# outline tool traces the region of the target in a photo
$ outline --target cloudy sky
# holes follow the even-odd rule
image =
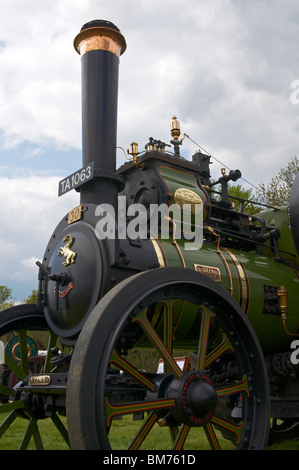
[[[73,48],[73,40],[83,24],[93,19],[106,19],[116,24],[126,38],[127,50],[121,58],[120,70],[118,126],[118,145],[127,149],[132,141],[137,141],[141,150],[151,136],[166,141],[170,141],[169,124],[174,113],[181,122],[182,130],[229,168],[240,169],[244,178],[256,186],[276,175],[292,156],[298,155],[299,105],[299,61],[299,0],[0,0],[0,221],[0,285],[11,287],[15,300],[24,300],[37,286],[37,268],[34,262],[42,258],[48,240],[61,218],[80,201],[75,191],[58,198],[57,193],[59,181],[81,167],[81,107],[80,58]],[[190,141],[185,139],[183,155],[189,159],[198,148]],[[221,166],[215,160],[211,172],[215,178],[219,175]],[[124,163],[121,151],[118,155],[118,164]]]

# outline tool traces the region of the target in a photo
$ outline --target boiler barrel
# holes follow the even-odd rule
[[[216,246],[203,245],[201,249],[195,251],[188,249],[188,243],[177,239],[177,244],[162,240],[153,240],[158,260],[161,266],[181,266],[200,272],[208,276],[231,293],[250,321],[254,328],[263,350],[266,353],[290,350],[290,345],[294,337],[289,335],[284,328],[279,303],[280,292],[283,286],[287,293],[286,327],[289,333],[296,333],[299,326],[299,311],[296,303],[299,287],[299,272],[285,265],[276,262],[273,258],[260,256],[253,252],[244,252],[220,247],[218,251]],[[180,321],[188,323],[188,314],[185,313]]]

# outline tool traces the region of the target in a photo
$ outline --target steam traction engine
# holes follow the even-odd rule
[[[208,154],[197,152],[189,162],[180,156],[181,143],[179,123],[175,117],[171,124],[172,147],[152,138],[140,154],[134,142],[130,152],[132,159],[116,171],[116,123],[119,56],[126,50],[125,39],[113,24],[98,20],[84,25],[73,43],[82,61],[83,168],[59,183],[59,195],[75,188],[80,194],[80,205],[68,213],[54,230],[39,266],[39,293],[37,305],[21,305],[0,312],[1,341],[18,348],[17,360],[6,350],[5,359],[6,375],[2,374],[0,393],[3,422],[0,428],[0,436],[6,436],[19,420],[26,424],[20,448],[25,449],[33,436],[37,448],[43,448],[38,422],[50,418],[72,449],[186,449],[211,448],[264,449],[269,443],[269,426],[272,439],[296,437],[299,409],[298,376],[295,350],[291,349],[298,332],[299,240],[299,177],[294,182],[289,207],[269,208],[254,215],[245,214],[242,200],[239,211],[235,209],[228,194],[228,182],[242,176],[238,170],[222,175],[217,182],[211,182]],[[157,232],[141,238],[130,237],[123,231],[132,221],[131,204],[145,208],[147,227],[152,216],[151,208],[174,204],[183,210],[187,205],[190,211],[190,230],[195,229],[194,214],[199,208],[202,218],[203,243],[200,247],[182,233],[179,222],[173,215],[168,217],[170,231],[167,239],[161,236],[164,219],[160,216]],[[108,209],[113,210],[116,220],[114,237],[99,237],[98,223],[107,215]],[[30,344],[34,341],[44,344],[45,356],[38,369],[32,367],[37,361],[32,357]],[[118,198],[125,202],[125,228],[119,221]],[[144,369],[141,357],[152,354],[155,366]],[[187,357],[188,368],[181,370],[176,357]],[[217,198],[213,188],[221,184],[221,194]],[[160,360],[163,370],[156,370]],[[66,427],[61,417],[66,415]]]

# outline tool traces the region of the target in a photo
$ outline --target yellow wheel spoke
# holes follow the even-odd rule
[[[119,405],[111,404],[108,398],[106,398],[106,409],[108,425],[109,427],[111,424],[111,422],[114,416],[127,414],[131,414],[136,412],[147,411],[154,411],[158,409],[166,409],[171,408],[175,406],[175,399],[161,399],[150,401],[135,402]]]
[[[21,367],[26,377],[29,373],[28,352],[27,335],[27,331],[25,330],[19,330],[18,332],[20,344],[20,351]]]
[[[141,372],[123,358],[114,350],[111,357],[110,362],[112,364],[114,364],[129,375],[146,388],[151,391],[153,391],[155,387],[155,384],[150,380]]]
[[[207,349],[208,338],[211,318],[216,316],[213,313],[209,312],[202,308],[202,312],[201,325],[199,339],[198,347],[197,360],[196,369],[200,370],[204,370],[205,366]]]
[[[190,430],[190,426],[186,425],[188,424],[183,424],[180,429],[177,435],[173,446],[173,450],[182,450]]]
[[[232,435],[233,435],[237,443],[239,443],[242,435],[243,429],[243,424],[245,423],[241,422],[240,424],[234,424],[222,418],[215,416],[211,419],[211,423],[215,425],[217,428],[221,428],[222,430],[227,432]]]
[[[213,426],[210,424],[212,423],[208,423],[204,426],[204,430],[211,448],[213,450],[221,450],[219,442],[216,435]]]
[[[152,428],[157,421],[158,420],[158,416],[155,412],[151,412],[148,417],[143,424],[138,432],[129,446],[127,450],[138,450],[150,432]]]
[[[244,375],[241,381],[231,385],[221,388],[217,388],[217,393],[218,397],[222,397],[228,395],[244,392],[249,396],[248,382],[248,378],[247,375]]]
[[[167,365],[167,369],[173,374],[175,378],[181,378],[182,372],[172,356],[155,330],[148,319],[147,312],[143,312],[137,316],[133,321],[139,323],[145,333],[154,346],[156,350],[160,353],[164,361]]]
[[[205,363],[205,367],[207,367],[213,363],[216,360],[225,352],[229,350],[233,351],[233,347],[226,334],[223,334],[223,338],[221,343],[212,350],[206,357]]]

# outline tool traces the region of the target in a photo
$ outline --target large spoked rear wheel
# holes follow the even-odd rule
[[[62,420],[56,412],[51,410],[51,395],[35,393],[26,390],[27,378],[34,374],[41,375],[49,373],[52,369],[50,361],[52,356],[51,349],[56,346],[57,337],[48,327],[42,311],[32,304],[25,304],[0,311],[0,339],[1,343],[0,386],[0,450],[51,449],[57,449],[57,442],[61,449],[69,449],[68,433]]]
[[[72,449],[129,449],[172,450],[221,449],[264,449],[268,443],[269,399],[267,375],[261,350],[252,327],[243,312],[229,294],[213,281],[202,275],[186,269],[174,268],[159,268],[135,276],[119,284],[102,299],[91,314],[83,328],[76,345],[70,369],[67,392],[67,418],[70,441]],[[179,358],[183,358],[184,367],[180,367]]]

